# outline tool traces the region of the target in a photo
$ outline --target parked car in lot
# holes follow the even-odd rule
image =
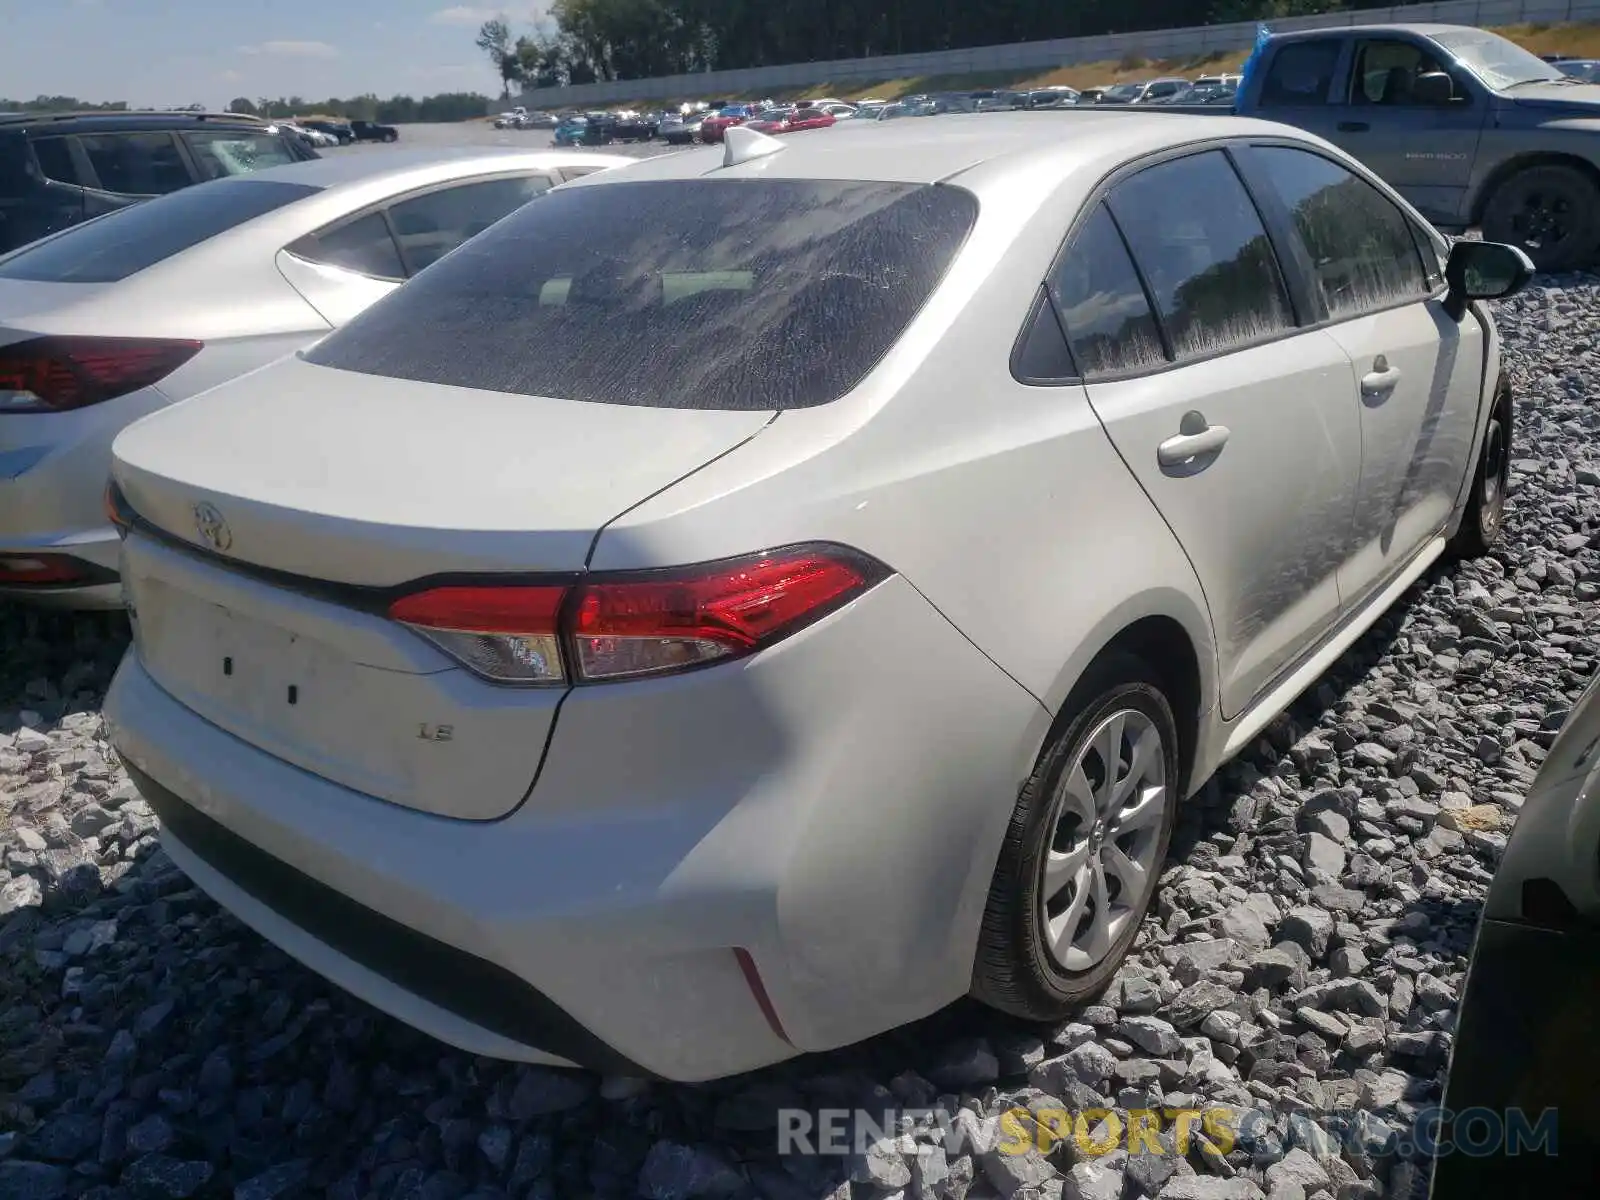
[[[350,123],[342,121],[319,120],[305,120],[298,122],[305,127],[318,130],[333,137],[339,145],[350,145],[356,140],[354,129]]]
[[[573,147],[590,144],[590,132],[588,128],[588,118],[581,116],[570,116],[558,122],[552,133],[552,143],[556,148]],[[598,128],[592,138],[597,142],[602,140],[602,133]]]
[[[960,115],[787,140],[733,128],[726,144],[587,177],[520,210],[310,348],[129,427],[116,439],[108,504],[119,526],[136,637],[104,704],[111,739],[162,821],[168,852],[197,884],[282,947],[368,1001],[471,1052],[697,1081],[856,1041],[973,993],[1007,1013],[1058,1020],[1115,973],[1149,905],[1179,803],[1238,752],[1444,554],[1483,554],[1500,533],[1512,409],[1487,298],[1515,292],[1531,273],[1521,251],[1481,241],[1449,247],[1411,206],[1333,147],[1275,124],[1152,114],[1081,114],[1068,137],[1041,139],[1034,114]]]
[[[833,115],[825,110],[814,106],[775,108],[764,112],[746,123],[746,127],[768,134],[780,134],[831,127],[836,123]]]
[[[1154,105],[1181,105],[1212,106],[1222,108],[1232,108],[1236,99],[1236,86],[1224,83],[1201,83],[1197,82],[1164,99],[1152,100],[1147,103]]]
[[[1162,78],[1151,80],[1125,83],[1112,86],[1104,90],[1096,102],[1102,104],[1152,104],[1170,100],[1189,85],[1189,80],[1178,78]]]
[[[659,129],[659,135],[667,144],[678,145],[689,144],[697,140],[705,117],[703,113],[691,113],[683,115],[669,115],[663,121]]]
[[[658,130],[660,122],[659,117],[629,110],[610,114],[610,135],[613,140],[636,142],[644,142],[653,140]]]
[[[300,139],[278,127],[234,114],[164,112],[160,113],[24,114],[0,117],[0,253],[124,206],[220,177],[317,158],[317,153]]]
[[[338,145],[339,141],[336,137],[321,130],[286,122],[277,122],[278,128],[296,135],[306,141],[314,149],[326,148]]]
[[[1327,28],[1272,36],[1236,103],[1236,112],[1297,126],[1333,141],[1383,176],[1440,228],[1453,231],[1481,225],[1485,238],[1519,245],[1541,269],[1567,269],[1595,261],[1600,242],[1600,86],[1584,83],[1504,38],[1487,30],[1445,25],[1386,25]]]
[[[392,143],[398,140],[399,134],[397,129],[393,126],[362,120],[355,120],[350,123],[350,128],[356,141],[372,141]]]
[[[1530,1199],[1589,1194],[1600,1162],[1600,1144],[1595,1133],[1600,1106],[1587,1082],[1600,1061],[1589,1032],[1600,991],[1600,767],[1600,679],[1595,679],[1571,708],[1515,818],[1483,907],[1453,1032],[1436,1032],[1440,1044],[1450,1043],[1448,1078],[1440,1111],[1429,1114],[1425,1132],[1435,1156],[1432,1200],[1463,1200],[1488,1195]],[[1468,837],[1496,838],[1510,817],[1495,805],[1456,811],[1444,818]],[[1485,1138],[1485,1116],[1496,1125]]]
[[[1080,94],[1072,88],[1063,86],[1054,86],[1029,91],[1018,95],[1015,107],[1027,109],[1044,108],[1054,108],[1075,105],[1080,102]]]
[[[1600,83],[1600,60],[1590,59],[1562,60],[1556,64],[1561,73],[1584,83]]]
[[[110,214],[0,258],[0,594],[75,607],[118,606],[117,539],[101,504],[112,439],[126,424],[307,345],[514,208],[570,176],[630,160],[588,154],[473,150],[324,159],[201,185]]]
[[[702,141],[710,143],[720,142],[725,132],[728,128],[740,125],[764,111],[752,104],[735,104],[722,107],[706,117],[701,126],[700,137]]]

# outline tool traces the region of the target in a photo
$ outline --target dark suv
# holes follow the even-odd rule
[[[394,142],[398,140],[398,130],[392,126],[364,120],[356,120],[349,123],[352,132],[356,141],[369,141]]]
[[[302,140],[270,124],[235,114],[118,112],[114,113],[0,114],[0,254],[77,223],[152,196],[163,194],[209,180],[318,157]]]

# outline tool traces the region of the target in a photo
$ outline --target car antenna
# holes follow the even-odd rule
[[[740,126],[733,126],[724,131],[725,150],[723,168],[731,167],[780,152],[786,148],[785,142],[757,131]]]

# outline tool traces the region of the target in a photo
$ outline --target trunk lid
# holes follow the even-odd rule
[[[446,572],[576,571],[582,568],[594,536],[607,521],[759,432],[772,415],[765,412],[697,411],[582,403],[383,378],[315,366],[291,357],[129,426],[114,444],[113,473],[135,511],[160,528],[203,549],[218,549],[196,528],[195,505],[209,502],[227,522],[230,545],[221,552],[246,563],[325,581],[384,587]]]
[[[62,283],[0,278],[0,344],[49,333],[73,333],[96,332],[82,327],[83,320],[76,310],[116,285],[92,283]]]
[[[771,419],[768,413],[648,409],[525,397],[364,376],[289,359],[135,423],[115,442],[113,475],[134,512],[167,535],[208,553],[200,557],[135,531],[124,547],[123,576],[135,617],[137,654],[155,681],[200,716],[268,753],[352,789],[416,809],[467,819],[493,819],[515,808],[533,782],[563,689],[496,686],[473,676],[420,637],[383,616],[377,590],[444,573],[582,571],[595,535],[611,519],[757,434]],[[302,577],[318,586],[251,570],[250,566]]]

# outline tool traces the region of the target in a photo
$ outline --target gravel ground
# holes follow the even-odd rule
[[[1132,958],[1101,1002],[1057,1030],[1021,1027],[966,1005],[860,1047],[714,1086],[649,1086],[473,1059],[417,1035],[330,987],[257,938],[192,887],[156,846],[156,822],[111,757],[97,712],[128,635],[120,617],[0,612],[0,1199],[65,1197],[383,1200],[760,1197],[776,1200],[960,1200],[967,1198],[1225,1200],[1421,1195],[1422,1178],[1403,1138],[1417,1110],[1438,1101],[1460,985],[1481,898],[1521,798],[1572,699],[1595,667],[1600,568],[1600,411],[1595,403],[1600,287],[1593,278],[1547,279],[1499,310],[1520,408],[1508,537],[1494,558],[1432,574],[1252,750],[1227,768],[1186,811],[1157,902]],[[926,1115],[851,1158],[777,1154],[777,1109],[932,1107],[970,1137],[992,1132],[1003,1109],[1224,1106],[1259,1112],[1233,1147],[1220,1135],[1191,1139],[1187,1153],[1089,1156],[1069,1141],[1017,1156],[944,1143]],[[1303,1118],[1358,1109],[1370,1114],[1362,1138],[1319,1142]]]

